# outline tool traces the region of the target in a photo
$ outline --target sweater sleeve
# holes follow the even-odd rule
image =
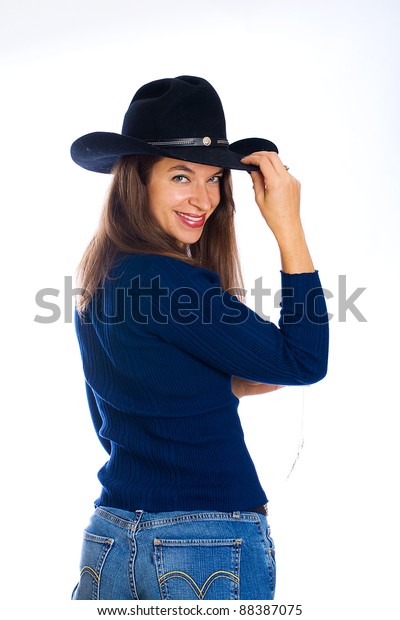
[[[263,319],[234,296],[221,288],[218,276],[212,271],[192,266],[178,260],[162,256],[153,256],[150,268],[147,256],[145,275],[132,278],[130,282],[131,311],[130,318],[132,329],[141,329],[181,349],[219,371],[253,381],[282,385],[298,385],[315,383],[324,377],[327,370],[328,348],[328,320],[326,306],[318,272],[299,274],[282,274],[282,299],[279,326]]]

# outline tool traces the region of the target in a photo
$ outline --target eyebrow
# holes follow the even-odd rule
[[[187,171],[185,172],[195,173],[195,171],[187,166],[183,164],[181,165],[177,165],[172,167],[167,171],[172,171],[176,170]],[[210,176],[215,176],[223,173],[224,171],[224,169],[222,168],[216,172],[212,175]]]

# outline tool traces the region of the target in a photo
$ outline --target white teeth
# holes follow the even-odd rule
[[[190,216],[181,212],[178,212],[179,215],[190,221],[195,223],[199,222],[204,219],[204,216]]]

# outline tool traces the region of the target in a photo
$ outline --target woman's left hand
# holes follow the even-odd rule
[[[258,395],[275,391],[286,386],[260,383],[246,380],[233,376],[232,379],[232,391],[237,398],[250,395]]]

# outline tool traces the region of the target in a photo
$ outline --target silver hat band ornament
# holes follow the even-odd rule
[[[229,146],[229,141],[225,139],[213,139],[208,136],[201,138],[185,138],[170,140],[158,141],[146,140],[147,143],[153,146],[161,146],[159,147],[168,146],[181,146],[185,147],[190,146],[209,146],[224,147]]]

